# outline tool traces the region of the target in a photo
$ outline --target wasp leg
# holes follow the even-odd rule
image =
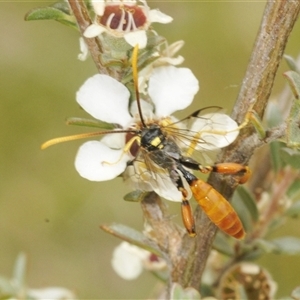
[[[189,157],[186,157],[182,156],[179,161],[182,165],[190,169],[194,170],[198,170],[203,173],[205,174],[211,172],[215,172],[223,174],[234,175],[237,179],[238,183],[241,184],[245,183],[249,178],[251,174],[251,170],[246,166],[236,163],[222,163],[216,164],[212,166],[203,166],[196,161]]]
[[[249,167],[240,164],[234,163],[221,163],[217,164],[212,167],[212,171],[215,172],[232,175],[236,176],[238,180],[238,183],[241,184],[245,183],[249,178],[251,174],[251,169],[250,171]]]
[[[189,236],[194,237],[196,234],[195,227],[195,223],[192,210],[189,201],[187,200],[188,194],[187,190],[184,187],[182,180],[180,176],[179,175],[176,181],[176,182],[178,190],[181,192],[183,197],[181,205],[181,212],[183,223],[189,235]]]

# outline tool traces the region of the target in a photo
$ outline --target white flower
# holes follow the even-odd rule
[[[79,38],[80,49],[80,53],[78,55],[78,59],[82,61],[85,61],[87,58],[89,54],[88,46],[87,45],[82,37]]]
[[[136,101],[131,104],[130,112],[128,109],[130,93],[125,86],[109,76],[97,74],[86,81],[77,93],[77,100],[81,107],[95,118],[108,123],[118,124],[117,130],[124,132],[107,134],[101,141],[90,141],[85,143],[80,147],[75,160],[75,167],[81,176],[91,181],[101,181],[113,179],[125,171],[126,179],[134,188],[146,191],[154,191],[164,198],[173,201],[182,201],[182,194],[172,180],[168,172],[161,168],[160,172],[154,173],[141,156],[141,152],[136,144],[129,145],[130,141],[144,128],[139,116]],[[171,116],[175,111],[184,109],[190,105],[199,88],[198,81],[190,70],[186,68],[177,68],[173,66],[155,67],[149,81],[148,95],[152,101],[153,105],[143,100],[140,101],[144,121],[146,125],[157,124],[163,127],[178,120]],[[237,125],[230,117],[220,113],[216,113],[212,115],[201,116],[192,126],[192,131],[185,131],[191,141],[197,133],[201,131],[201,141],[204,145],[198,145],[202,149],[209,150],[224,147],[233,142],[238,134]],[[185,180],[183,182],[190,196],[190,190]],[[183,128],[179,122],[173,128]],[[128,166],[130,161],[134,162]],[[185,143],[185,147],[190,146]],[[156,169],[161,167],[156,165]],[[184,146],[179,143],[180,147]]]
[[[86,29],[84,36],[88,38],[93,38],[106,32],[111,35],[118,38],[123,37],[126,41],[129,44],[133,47],[138,44],[140,48],[145,48],[147,43],[147,37],[146,32],[152,22],[169,23],[173,20],[171,17],[164,14],[158,10],[150,10],[145,0],[139,0],[143,5],[137,5],[138,1],[132,0],[128,1],[116,0],[93,0],[92,3],[97,16],[95,22]]]
[[[112,260],[112,264],[113,268],[118,275],[124,279],[128,280],[132,280],[137,278],[145,268],[147,270],[156,271],[161,270],[166,268],[166,264],[164,260],[158,257],[150,252],[136,246],[132,245],[127,242],[122,242],[119,246],[114,249]]]
[[[28,296],[30,299],[43,300],[50,300],[48,299],[55,300],[73,300],[77,298],[75,296],[72,292],[65,288],[59,287],[46,287],[48,288],[36,289],[29,289],[28,292]]]

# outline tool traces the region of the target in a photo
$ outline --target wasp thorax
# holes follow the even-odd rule
[[[148,128],[144,128],[141,133],[141,146],[145,148],[149,151],[152,151],[158,149],[162,149],[164,145],[165,137],[162,132],[159,126],[154,125]]]
[[[142,8],[138,6],[122,5],[110,5],[105,7],[105,10],[102,16],[98,18],[98,22],[103,25],[111,29],[121,32],[127,32],[134,31],[138,29],[146,26],[147,19],[145,14]]]

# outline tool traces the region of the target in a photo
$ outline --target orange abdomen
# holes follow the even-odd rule
[[[191,182],[190,186],[193,194],[196,200],[200,206],[213,223],[220,229],[226,233],[238,239],[244,238],[245,232],[242,224],[237,214],[229,202],[218,192],[211,186],[205,182],[199,179],[198,179]]]

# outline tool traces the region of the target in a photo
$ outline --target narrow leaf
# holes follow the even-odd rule
[[[139,190],[134,190],[136,191],[133,191],[129,193],[128,193],[123,197],[125,201],[134,202],[141,202],[144,198],[149,192],[147,192]]]
[[[299,128],[300,120],[300,102],[299,100],[295,100],[291,108],[289,116],[287,120],[287,145],[290,147],[296,148],[300,148],[300,126]]]
[[[272,240],[272,243],[277,246],[279,253],[281,253],[293,255],[300,254],[300,239],[298,238],[287,236],[285,237],[279,238]]]
[[[255,222],[257,221],[259,217],[259,213],[257,207],[256,202],[254,198],[249,191],[245,186],[239,185],[241,186],[238,186],[237,190],[236,190],[240,198],[246,207],[250,214],[253,221]]]
[[[26,269],[26,263],[27,265],[26,257],[25,253],[20,253],[17,258],[15,263],[13,275],[13,278],[17,291],[21,291],[24,287],[25,283]]]
[[[259,239],[261,240],[256,240],[256,245],[266,252],[267,253],[283,254],[296,255],[300,254],[300,239],[293,237],[288,236],[279,238],[270,241]]]
[[[289,165],[294,169],[300,169],[300,151],[289,148],[282,147],[281,150],[282,158],[285,163]],[[299,141],[300,143],[300,138]]]
[[[213,249],[214,249],[219,252],[230,257],[234,256],[234,251],[232,245],[230,244],[230,240],[227,235],[220,231],[217,234],[213,243]]]
[[[293,218],[298,218],[300,214],[300,201],[298,201],[294,203],[286,210],[285,215],[288,216],[292,217]]]
[[[66,124],[69,125],[73,125],[89,127],[93,127],[108,130],[112,130],[116,128],[112,125],[112,124],[100,121],[100,120],[87,119],[83,118],[73,117],[71,117],[66,119]]]
[[[30,11],[25,15],[25,20],[27,21],[42,20],[54,20],[58,21],[75,29],[78,29],[76,23],[74,16],[72,16],[64,12],[64,11],[53,6],[47,6],[49,7],[36,8]]]
[[[110,225],[101,225],[100,228],[108,233],[113,235],[121,239],[139,247],[151,252],[159,256],[162,256],[162,254],[158,249],[151,246],[150,245],[150,241],[141,233],[132,228],[126,226],[121,224],[114,223]]]
[[[300,98],[300,74],[294,71],[288,71],[283,74],[286,78],[287,79],[293,93],[295,98],[298,99]]]
[[[185,288],[184,288],[179,284],[174,282],[171,288],[171,295],[170,299],[179,300],[199,300],[201,299],[200,294],[197,290],[191,287]]]
[[[282,148],[286,146],[284,143],[277,141],[273,141],[275,142],[271,142],[269,146],[270,146],[270,150],[271,158],[272,165],[274,172],[278,173],[284,166],[285,164],[282,158],[281,151]]]
[[[296,72],[300,73],[300,71],[295,60],[292,56],[286,55],[284,55],[284,58],[288,65],[291,70]]]

